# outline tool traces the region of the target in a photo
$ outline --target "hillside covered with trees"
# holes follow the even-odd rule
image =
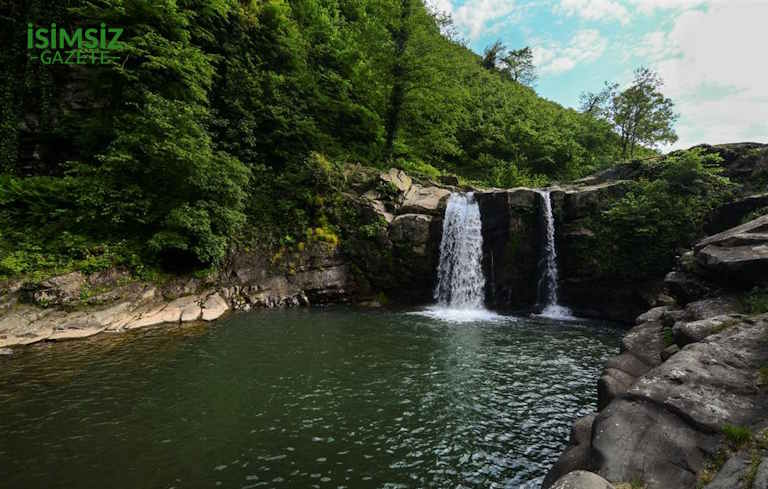
[[[341,193],[349,165],[379,168],[399,167],[415,175],[455,174],[466,182],[505,187],[581,177],[628,155],[627,137],[607,115],[607,94],[598,94],[581,113],[541,98],[526,84],[534,81],[528,48],[506,50],[495,44],[481,57],[451,36],[450,20],[430,12],[419,0],[279,0],[257,1],[213,0],[158,1],[134,0],[73,1],[33,0],[14,4],[1,18],[4,32],[12,34],[4,52],[0,111],[0,275],[124,265],[139,271],[145,267],[202,268],[219,264],[234,244],[278,247],[302,242],[306,236],[333,241],[343,229]],[[29,25],[46,27],[51,23],[67,27],[118,26],[124,29],[118,60],[104,65],[45,64],[31,56],[25,34]],[[632,142],[631,155],[648,151]]]

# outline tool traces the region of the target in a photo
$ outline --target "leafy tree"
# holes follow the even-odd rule
[[[537,77],[533,60],[533,53],[530,47],[523,47],[525,48],[509,51],[501,60],[504,72],[508,74],[514,81],[530,86],[534,84]]]
[[[600,113],[579,113],[538,97],[530,87],[534,77],[530,48],[508,52],[499,41],[479,56],[459,40],[448,16],[432,13],[421,0],[265,0],[257,2],[226,0],[68,0],[28,0],[0,18],[9,33],[23,31],[28,22],[56,21],[58,25],[117,25],[125,27],[120,63],[104,66],[73,67],[36,65],[28,59],[23,36],[16,36],[0,58],[9,69],[0,78],[0,261],[11,274],[110,263],[206,266],[220,262],[232,245],[280,247],[312,237],[352,239],[356,226],[343,223],[344,165],[397,166],[433,179],[446,171],[495,186],[529,184],[581,176],[613,161],[621,149],[620,138]]]
[[[499,39],[491,45],[485,48],[482,59],[482,65],[485,69],[493,71],[498,69],[499,62],[500,62],[506,49],[506,48]]]
[[[642,67],[635,70],[633,84],[623,91],[617,93],[618,85],[606,82],[604,89],[598,93],[582,93],[581,98],[581,108],[584,113],[604,118],[612,123],[615,131],[619,134],[622,154],[626,158],[633,158],[639,145],[654,147],[661,143],[672,143],[678,139],[673,127],[679,115],[674,112],[674,102],[660,92],[663,82],[657,73],[648,68]]]

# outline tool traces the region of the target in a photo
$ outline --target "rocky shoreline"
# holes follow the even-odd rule
[[[603,489],[624,487],[653,489],[688,488],[725,489],[768,489],[768,313],[753,314],[744,298],[752,286],[765,285],[768,278],[768,219],[768,215],[704,239],[680,259],[679,268],[666,276],[667,291],[674,301],[641,314],[623,339],[620,354],[608,361],[598,383],[598,412],[577,420],[573,426],[569,445],[544,481],[542,488]]]

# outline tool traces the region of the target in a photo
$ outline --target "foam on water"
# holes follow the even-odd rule
[[[436,287],[434,294],[437,305],[415,313],[437,319],[452,322],[494,321],[503,317],[484,309],[485,287],[485,279],[482,268],[482,249],[483,241],[481,229],[482,225],[480,211],[472,192],[464,194],[454,193],[449,197],[444,220]]]
[[[509,316],[503,316],[483,308],[458,308],[446,307],[435,305],[426,308],[422,310],[409,313],[410,314],[423,316],[443,321],[455,323],[487,322],[514,321],[514,318]]]

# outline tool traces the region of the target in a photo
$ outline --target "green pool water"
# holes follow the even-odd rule
[[[257,312],[235,315],[211,325],[168,327],[64,343],[46,343],[16,350],[11,357],[0,358],[0,487],[17,488],[322,488],[536,488],[566,443],[572,420],[595,409],[595,384],[605,359],[618,351],[620,331],[609,324],[498,317],[455,323],[403,312],[332,308]]]

